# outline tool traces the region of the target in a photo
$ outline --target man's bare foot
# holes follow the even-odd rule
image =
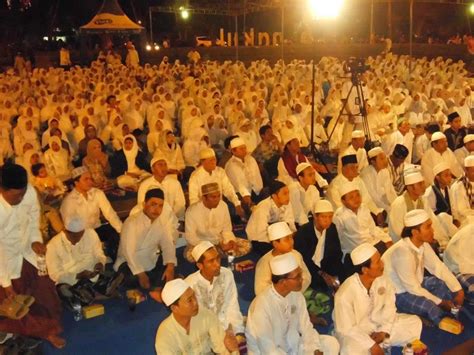
[[[48,335],[47,339],[55,348],[60,349],[64,348],[66,345],[66,340],[58,335],[54,334],[49,336]]]
[[[313,325],[317,325],[326,326],[329,324],[327,322],[324,318],[320,317],[316,316],[318,315],[312,314],[310,312],[310,320]]]
[[[162,296],[161,297],[162,292],[162,288],[159,287],[149,292],[150,297],[154,300],[159,303],[163,303]]]

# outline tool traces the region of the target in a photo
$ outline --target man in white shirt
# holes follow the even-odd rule
[[[114,269],[119,272],[124,274],[127,287],[134,288],[137,284],[137,280],[140,287],[147,290],[152,286],[157,286],[174,278],[174,269],[177,264],[176,251],[172,236],[168,229],[163,226],[159,218],[163,210],[164,200],[164,194],[162,190],[158,189],[151,189],[146,192],[143,206],[143,210],[128,217],[125,222],[121,233],[119,249],[117,259],[114,265]]]
[[[342,157],[349,155],[357,155],[358,172],[362,171],[368,164],[367,156],[366,152],[364,148],[366,139],[363,131],[359,130],[354,130],[351,134],[351,144],[344,150],[339,154],[338,165],[338,173],[340,174],[342,170]]]
[[[272,284],[252,301],[249,309],[246,330],[248,350],[250,354],[325,354],[330,355],[339,353],[339,344],[333,336],[320,335],[311,324],[304,297],[301,291],[303,279],[302,271],[295,257],[290,252],[273,258],[270,263],[272,278]]]
[[[222,201],[220,189],[218,183],[209,183],[201,186],[201,201],[192,205],[187,209],[185,217],[185,237],[188,244],[184,251],[184,255],[187,260],[191,262],[195,262],[192,253],[193,248],[203,240],[208,240],[214,245],[219,247],[224,253],[232,253],[238,257],[248,254],[251,249],[251,245],[249,241],[245,239],[236,237],[232,230],[232,225],[229,210],[227,204]]]
[[[150,164],[153,176],[146,179],[141,183],[138,189],[137,200],[137,204],[143,204],[145,194],[149,189],[156,188],[162,189],[165,195],[165,200],[171,207],[177,218],[182,221],[184,220],[185,208],[185,198],[182,187],[178,180],[174,177],[168,174],[168,170],[166,158],[161,152],[158,152],[153,158]]]
[[[377,206],[384,209],[385,211],[389,212],[391,203],[394,201],[397,196],[391,180],[389,170],[387,169],[388,165],[388,160],[384,151],[379,147],[375,147],[368,152],[369,161],[369,165],[362,170],[361,177],[365,184],[368,192]]]
[[[352,270],[353,266],[350,257],[350,253],[354,248],[363,243],[368,243],[374,246],[382,254],[393,244],[389,236],[380,228],[376,226],[371,216],[369,211],[362,202],[361,196],[357,183],[348,183],[341,188],[341,198],[343,205],[335,211],[334,220],[338,233],[341,242],[341,246],[343,254],[344,263],[347,270]]]
[[[2,167],[0,173],[0,303],[20,295],[33,296],[35,300],[33,304],[29,303],[30,312],[20,320],[15,320],[0,318],[0,332],[20,334],[30,337],[45,339],[57,348],[63,348],[66,344],[66,340],[59,335],[62,331],[61,320],[61,304],[56,292],[54,284],[48,276],[38,276],[39,260],[43,258],[46,252],[46,247],[43,243],[39,227],[40,207],[36,192],[32,186],[28,184],[27,171],[22,167],[15,164],[7,164]]]
[[[275,179],[269,186],[270,196],[259,203],[253,210],[246,227],[246,233],[248,238],[252,243],[253,250],[259,255],[263,255],[272,249],[268,236],[267,229],[269,225],[276,222],[283,221],[287,223],[292,231],[296,231],[294,217],[289,195],[289,189],[285,184]]]
[[[430,185],[433,183],[434,179],[432,168],[438,163],[443,161],[447,163],[450,167],[451,172],[454,176],[458,178],[462,175],[462,167],[458,162],[453,152],[448,147],[447,138],[443,133],[439,132],[434,132],[431,137],[431,148],[426,151],[421,161],[422,173],[425,178],[426,183]]]
[[[232,156],[227,162],[225,166],[225,171],[236,192],[240,195],[242,201],[245,206],[251,207],[257,199],[263,188],[263,182],[258,165],[254,157],[247,153],[247,148],[245,142],[239,136],[230,142],[230,145]]]
[[[189,194],[189,201],[190,205],[199,202],[201,198],[201,187],[206,184],[216,182],[219,186],[221,194],[225,197],[235,206],[237,214],[242,217],[244,216],[244,211],[241,205],[241,203],[224,169],[217,166],[217,161],[214,150],[211,148],[205,148],[200,153],[200,165],[192,174],[189,180],[188,190]]]
[[[392,346],[403,346],[407,343],[420,338],[422,327],[422,322],[417,316],[397,313],[395,302],[395,290],[389,279],[383,275],[384,266],[379,252],[371,244],[363,243],[354,249],[351,253],[351,259],[356,271],[352,276],[345,280],[335,295],[335,302],[333,315],[336,335],[341,345],[341,355],[350,355],[384,354],[381,343],[388,337]]]
[[[403,239],[399,241],[385,253],[382,259],[385,265],[385,273],[392,281],[396,290],[396,303],[398,311],[419,315],[428,319],[437,325],[448,312],[455,306],[462,306],[464,299],[464,291],[456,278],[442,261],[437,256],[430,245],[434,240],[434,233],[430,216],[424,209],[414,209],[404,215],[404,228],[402,234]],[[424,276],[425,268],[432,276]]]
[[[464,137],[463,141],[464,145],[460,148],[455,150],[454,153],[459,163],[459,164],[463,165],[464,161],[465,158],[470,155],[474,155],[474,134],[468,134]]]
[[[474,301],[474,248],[472,248],[472,237],[474,234],[474,223],[471,222],[459,230],[451,239],[444,252],[444,262],[451,271],[455,275],[465,291],[466,297],[466,301],[473,305]]]
[[[452,202],[452,207],[453,217],[461,222],[462,225],[472,222],[474,219],[474,155],[470,155],[464,159],[464,175],[452,185],[452,193],[453,197]]]
[[[213,244],[208,241],[203,241],[193,248],[192,255],[199,270],[188,276],[185,280],[194,291],[200,307],[204,307],[212,311],[218,318],[223,329],[228,329],[230,324],[236,335],[244,336],[245,331],[242,314],[240,310],[236,285],[232,271],[227,268],[221,267],[221,256]]]
[[[295,222],[300,226],[308,223],[308,215],[312,210],[315,204],[320,198],[320,194],[315,185],[316,183],[316,172],[310,163],[305,162],[297,165],[296,170],[298,181],[292,182],[289,186],[290,198],[290,202],[293,209],[293,213],[295,218]]]
[[[119,234],[122,228],[122,223],[102,190],[93,187],[93,181],[90,173],[85,167],[81,166],[72,170],[72,177],[74,181],[74,189],[64,198],[60,208],[60,213],[63,220],[67,220],[76,215],[82,218],[85,228],[95,229],[101,240],[105,243],[106,255],[114,259],[116,255],[119,242]],[[109,223],[101,225],[101,213]]]
[[[404,146],[400,144],[397,144],[394,149],[388,160],[388,168],[390,175],[392,185],[393,184],[395,191],[398,195],[402,194],[405,187],[404,183],[403,174],[405,166],[405,162],[409,153],[408,149]]]
[[[213,353],[226,355],[231,354],[239,354],[239,347],[237,339],[234,334],[231,326],[226,330],[222,327],[217,316],[211,311],[204,307],[200,307],[193,289],[183,279],[176,279],[169,282],[164,286],[162,294],[163,302],[171,310],[171,315],[164,320],[159,326],[155,340],[155,349],[157,354],[183,354],[196,355]]]

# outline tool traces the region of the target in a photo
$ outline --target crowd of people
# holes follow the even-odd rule
[[[311,63],[260,60],[250,63],[193,60],[189,63],[171,62],[165,57],[159,65],[124,65],[115,57],[102,56],[89,67],[37,68],[19,73],[11,69],[0,75],[0,341],[16,335],[44,339],[60,349],[66,345],[61,324],[61,305],[72,310],[101,298],[114,297],[120,289],[140,288],[168,307],[172,314],[159,325],[156,337],[156,353],[238,353],[245,345],[251,354],[383,354],[383,343],[401,346],[421,337],[421,318],[437,326],[466,302],[473,303],[474,260],[470,240],[474,234],[474,139],[472,82],[462,62],[453,63],[450,59],[416,59],[388,54],[365,60],[369,69],[360,75],[368,119],[363,118],[351,75],[339,59],[324,56],[316,66],[316,89],[312,98]],[[238,292],[232,272],[221,266],[221,258],[241,257],[252,252],[259,257],[255,272],[255,295],[245,322],[240,310]],[[314,329],[321,312],[309,306],[311,297],[321,292],[334,297],[334,335],[321,335]],[[183,234],[186,244],[182,256],[198,270],[184,279],[176,278],[177,242]],[[136,205],[123,222],[110,202],[124,196],[136,198]],[[310,154],[312,140],[319,151],[339,154],[334,169]],[[245,235],[235,235],[235,225],[244,225]],[[310,124],[314,99],[314,128]]]

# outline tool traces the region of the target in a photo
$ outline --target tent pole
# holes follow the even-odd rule
[[[154,43],[153,40],[153,29],[152,16],[152,12],[150,7],[149,10],[149,17],[150,33],[150,42],[153,43]]]

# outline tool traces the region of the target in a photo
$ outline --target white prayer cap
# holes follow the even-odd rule
[[[242,138],[239,137],[237,137],[233,139],[232,140],[230,143],[230,147],[231,149],[236,148],[247,144],[245,142]]]
[[[351,135],[351,138],[364,138],[365,136],[364,132],[360,130],[354,130]]]
[[[435,176],[442,172],[442,171],[449,170],[450,168],[450,167],[447,163],[443,161],[444,162],[439,163],[433,167],[433,173]]]
[[[430,218],[428,214],[425,210],[421,209],[416,209],[410,211],[405,214],[404,219],[404,226],[406,227],[410,227],[417,226],[423,223],[429,219]]]
[[[274,257],[270,262],[270,266],[272,275],[282,275],[287,274],[293,271],[299,267],[299,265],[296,259],[291,252]]]
[[[184,292],[190,287],[183,279],[177,279],[172,280],[166,283],[162,291],[162,299],[166,306],[169,306],[179,299]]]
[[[306,162],[305,162],[298,164],[296,168],[296,174],[298,175],[304,170],[309,167],[312,167],[310,163]]]
[[[65,220],[65,229],[70,232],[76,233],[84,231],[85,227],[85,226],[84,222],[82,218],[78,216],[74,216]]]
[[[80,176],[86,172],[88,172],[88,169],[86,167],[82,166],[78,167],[77,167],[72,170],[71,175],[73,180]]]
[[[212,158],[216,157],[214,150],[211,148],[205,148],[200,151],[200,160]]]
[[[432,134],[431,138],[431,142],[434,142],[438,140],[445,139],[446,139],[446,135],[444,133],[440,132],[436,132]]]
[[[158,151],[154,154],[154,155],[150,163],[150,167],[152,168],[155,163],[162,160],[166,162],[167,162],[167,160],[165,156],[162,152]]]
[[[293,234],[288,225],[286,222],[278,222],[270,225],[267,228],[269,239],[271,241],[277,240],[287,236]]]
[[[356,190],[359,191],[360,189],[358,184],[354,182],[348,182],[350,183],[343,184],[339,189],[339,190],[341,197],[342,197],[348,193]]]
[[[384,153],[383,149],[380,147],[376,147],[369,150],[368,155],[369,159],[373,158],[382,153]]]
[[[424,181],[424,179],[421,173],[419,172],[416,172],[408,174],[404,177],[405,186],[412,185],[422,181]]]
[[[193,249],[191,253],[193,258],[197,262],[200,258],[206,251],[214,246],[211,242],[207,241],[202,241],[196,245]]]
[[[327,213],[334,212],[334,210],[332,204],[327,200],[322,199],[320,200],[319,200],[314,204],[313,213],[317,214],[318,213]]]
[[[464,160],[464,167],[466,168],[470,167],[474,167],[474,155],[469,155],[471,156],[467,156]]]
[[[354,248],[350,254],[350,255],[353,265],[359,265],[365,262],[371,258],[377,251],[377,250],[374,246],[369,243],[363,243]]]
[[[466,144],[472,141],[474,141],[474,134],[468,134],[464,137],[463,141],[465,145]]]

